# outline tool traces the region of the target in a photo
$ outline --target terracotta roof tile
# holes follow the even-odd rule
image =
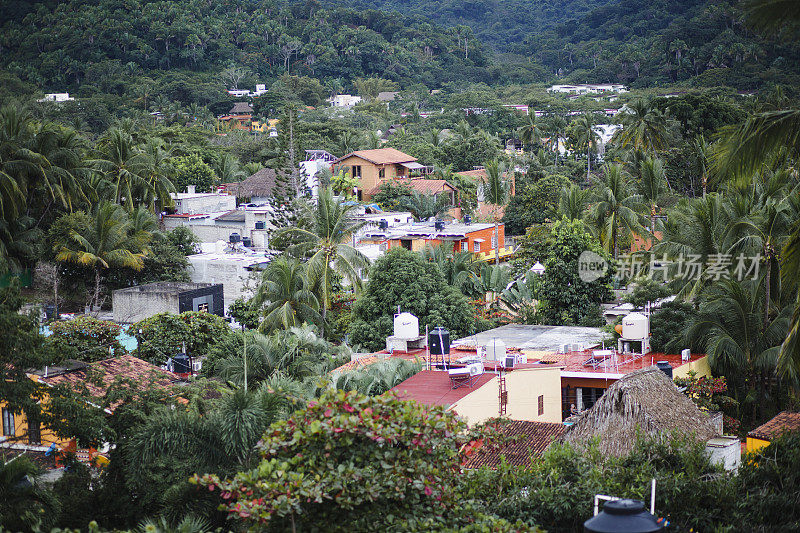
[[[407,187],[422,194],[435,194],[446,190],[451,191],[459,191],[456,188],[445,180],[440,180],[420,178],[406,179],[398,179],[391,180],[394,185],[402,185]],[[370,190],[368,194],[372,195],[377,194],[383,184],[388,182],[384,182],[378,184]]]
[[[415,375],[396,386],[391,390],[398,393],[398,398],[402,400],[413,400],[428,405],[449,406],[476,390],[494,378],[496,374],[485,373],[479,377],[473,387],[463,386],[452,390],[449,376],[446,371],[430,370],[423,370]]]
[[[416,161],[417,159],[394,148],[380,148],[369,150],[360,150],[352,152],[334,161],[336,163],[353,156],[360,158],[375,164],[387,164],[404,163]]]
[[[787,432],[800,431],[800,413],[794,412],[783,411],[764,424],[751,431],[747,436],[770,441],[776,439],[783,433]]]
[[[497,428],[501,434],[512,438],[507,442],[496,446],[485,442],[480,442],[473,446],[462,466],[469,469],[478,468],[484,466],[495,468],[501,464],[501,457],[505,457],[506,462],[512,466],[525,466],[530,464],[531,458],[541,456],[554,440],[558,439],[566,430],[564,424],[529,421],[502,421]]]
[[[127,379],[143,385],[166,388],[170,386],[178,380],[177,376],[158,367],[148,362],[130,355],[124,355],[96,362],[76,370],[41,378],[42,382],[53,385],[69,384],[73,385],[84,384],[91,395],[98,398],[103,396],[108,388],[118,379]]]

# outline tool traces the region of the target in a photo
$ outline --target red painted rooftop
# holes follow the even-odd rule
[[[462,386],[452,390],[449,376],[446,371],[424,370],[391,389],[398,393],[399,398],[405,400],[414,400],[427,405],[449,406],[479,388],[495,377],[495,374],[487,373],[480,375],[472,386]]]

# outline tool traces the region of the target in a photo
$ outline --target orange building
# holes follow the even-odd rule
[[[458,222],[447,223],[441,221],[407,224],[369,231],[362,237],[361,242],[383,245],[385,249],[401,247],[414,251],[420,251],[427,246],[437,246],[441,244],[452,244],[452,252],[469,251],[486,260],[494,258],[495,250],[495,225],[488,223],[477,223],[469,224]],[[510,247],[505,247],[504,224],[500,223],[497,227],[501,259],[507,258],[514,252]]]

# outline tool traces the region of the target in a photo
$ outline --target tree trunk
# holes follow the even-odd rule
[[[591,182],[590,181],[591,164],[590,149],[590,143],[591,142],[587,143],[587,183]]]
[[[496,212],[494,217],[495,227],[495,253],[496,251],[495,264],[498,265],[499,263],[499,248],[500,250],[499,241],[499,229],[497,217],[497,213]]]
[[[765,254],[766,258],[765,287],[764,309],[763,326],[763,331],[766,331],[769,321],[769,316],[771,281],[771,258],[768,248]]]
[[[100,269],[96,267],[95,276],[94,301],[93,306],[93,311],[96,309],[99,311],[100,299],[100,280],[101,278],[100,273]]]

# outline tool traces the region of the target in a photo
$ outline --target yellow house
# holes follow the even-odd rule
[[[136,382],[143,387],[168,387],[177,380],[177,376],[165,371],[154,365],[130,355],[124,355],[89,364],[69,360],[66,364],[56,367],[50,367],[28,374],[28,378],[51,387],[58,385],[84,385],[91,397],[99,398],[103,396],[111,384],[122,379],[132,382]],[[54,444],[59,450],[74,444],[73,439],[60,437],[38,421],[24,413],[16,413],[3,401],[0,405],[2,417],[2,436],[0,440],[0,447],[44,451]],[[47,409],[47,396],[41,402],[43,411]],[[110,414],[113,410],[113,405],[105,411]],[[83,452],[77,450],[79,459]],[[85,398],[88,403],[93,398]]]
[[[393,148],[380,148],[376,149],[354,151],[334,161],[332,165],[345,167],[350,171],[350,175],[359,180],[357,195],[359,201],[370,199],[370,192],[386,181],[410,177],[413,172],[419,174],[427,168],[418,163],[416,158]]]
[[[800,413],[784,411],[780,413],[764,424],[748,433],[746,443],[746,452],[755,452],[769,445],[771,441],[776,439],[785,432],[800,431]]]

